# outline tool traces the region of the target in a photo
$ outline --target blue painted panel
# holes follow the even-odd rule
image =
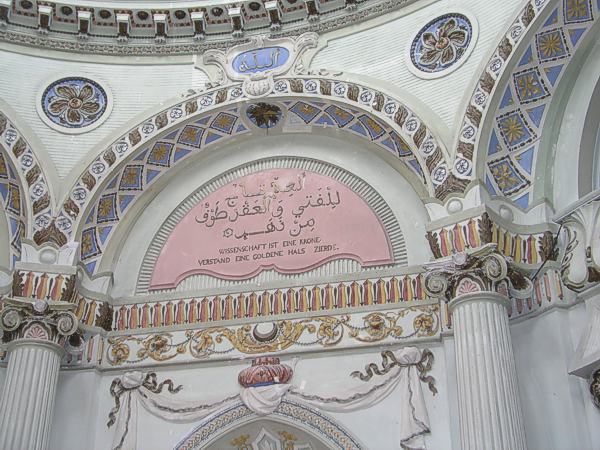
[[[259,49],[247,51],[240,54],[235,57],[232,62],[232,68],[236,73],[245,74],[260,73],[280,67],[286,63],[289,58],[289,51],[284,47],[275,46],[277,47],[267,47]]]

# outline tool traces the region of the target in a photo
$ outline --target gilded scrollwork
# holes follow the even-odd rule
[[[123,336],[108,338],[107,358],[110,365],[117,366],[126,363],[133,364],[148,360],[159,362],[171,360],[180,355],[188,355],[195,359],[203,359],[236,351],[243,354],[250,355],[280,352],[295,347],[316,347],[327,348],[336,346],[345,339],[359,343],[375,343],[387,340],[402,340],[435,336],[439,330],[439,304],[426,306],[410,307],[392,312],[375,312],[363,317],[359,323],[351,315],[333,316],[326,316],[297,320],[282,320],[273,322],[277,331],[270,336],[270,340],[257,339],[254,326],[249,324],[238,327],[217,327],[186,331],[178,341],[172,333],[161,333],[143,336]]]

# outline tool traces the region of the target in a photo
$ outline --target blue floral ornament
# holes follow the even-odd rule
[[[435,19],[426,24],[417,34],[412,44],[410,54],[411,60],[414,66],[421,71],[428,73],[436,73],[447,69],[456,63],[465,53],[471,41],[473,33],[473,27],[469,19],[461,14],[446,14]]]
[[[99,84],[86,78],[71,77],[58,80],[49,85],[43,93],[41,101],[44,113],[53,123],[66,128],[84,128],[96,122],[106,111],[108,101],[106,92]]]

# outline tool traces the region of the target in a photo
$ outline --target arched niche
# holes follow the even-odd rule
[[[281,450],[289,448],[296,450],[362,450],[366,448],[359,440],[330,416],[299,403],[283,400],[277,410],[267,418],[262,418],[253,413],[241,402],[228,407],[212,415],[198,425],[175,446],[173,450],[237,450],[249,448],[259,450],[266,448],[280,449],[276,445],[288,442],[289,447],[281,447]],[[251,445],[262,441],[272,443],[274,447],[262,447]],[[248,447],[235,445],[246,440]]]
[[[339,136],[352,140],[357,137],[369,148],[382,155],[408,179],[423,198],[437,195],[443,180],[450,178],[445,147],[436,134],[413,110],[393,96],[363,84],[357,84],[345,79],[311,76],[278,80],[273,92],[260,100],[279,107],[283,117],[278,126],[267,128],[256,123],[249,125],[248,107],[265,103],[247,99],[239,85],[221,86],[172,100],[169,106],[122,134],[116,135],[113,143],[97,152],[77,178],[62,202],[57,221],[63,225],[61,229],[70,236],[82,241],[82,260],[89,259],[89,253],[98,253],[85,234],[95,202],[107,187],[123,174],[121,170],[132,164],[143,166],[145,181],[126,188],[142,192],[150,185],[154,186],[164,174],[196,154],[212,150],[225,142],[234,143],[253,135],[299,133]],[[187,156],[178,155],[167,162],[154,164],[151,174],[146,172],[147,158],[152,146],[162,140],[169,144],[186,147]],[[202,133],[184,142],[178,142],[179,132],[188,126],[202,128]]]
[[[429,219],[419,195],[412,188],[410,183],[404,178],[382,157],[377,156],[359,140],[334,138],[321,135],[288,134],[290,135],[263,136],[228,144],[222,148],[198,155],[183,167],[174,170],[134,205],[134,209],[122,219],[100,262],[98,272],[112,271],[116,280],[113,295],[117,297],[134,295],[139,274],[150,243],[175,209],[199,188],[233,169],[265,159],[292,158],[304,158],[342,169],[360,179],[379,195],[388,206],[402,232],[406,246],[406,257],[400,265],[422,262],[429,259],[429,251],[424,242],[425,225]]]

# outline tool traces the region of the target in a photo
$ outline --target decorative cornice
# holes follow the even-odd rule
[[[279,316],[286,314],[333,313],[337,310],[349,310],[367,309],[381,305],[397,305],[407,302],[424,302],[427,298],[424,291],[422,274],[417,273],[412,275],[401,275],[376,279],[366,279],[325,284],[310,285],[250,292],[242,292],[193,298],[182,298],[174,300],[149,302],[125,305],[116,308],[114,330],[119,331],[181,326],[190,327],[198,324],[215,323],[226,321]]]
[[[318,4],[318,1],[280,2],[274,9],[263,0],[244,4],[239,8],[225,8],[223,4],[212,5],[199,1],[196,5],[186,3],[185,7],[173,6],[173,2],[165,2],[160,14],[132,3],[122,8],[107,8],[100,2],[91,1],[82,7],[81,1],[71,5],[62,3],[60,9],[56,6],[47,11],[39,10],[34,0],[30,9],[25,11],[17,1],[3,13],[0,7],[0,40],[31,46],[74,52],[116,55],[165,55],[201,53],[210,49],[224,49],[240,42],[239,38],[260,34],[270,34],[276,37],[292,36],[307,32],[324,33],[379,16],[410,4],[416,0],[330,0],[325,7],[310,8],[309,4]],[[256,4],[259,10],[253,11],[249,4]],[[221,10],[221,15],[215,16],[215,10]]]
[[[520,231],[514,226],[503,225],[487,212],[483,212],[482,214],[448,225],[427,232],[426,237],[433,255],[437,259],[492,243],[497,245],[498,251],[507,257],[511,258],[517,264],[536,266],[547,261],[556,261],[558,257],[557,241],[554,236],[553,227],[547,224],[542,229],[532,233]]]

